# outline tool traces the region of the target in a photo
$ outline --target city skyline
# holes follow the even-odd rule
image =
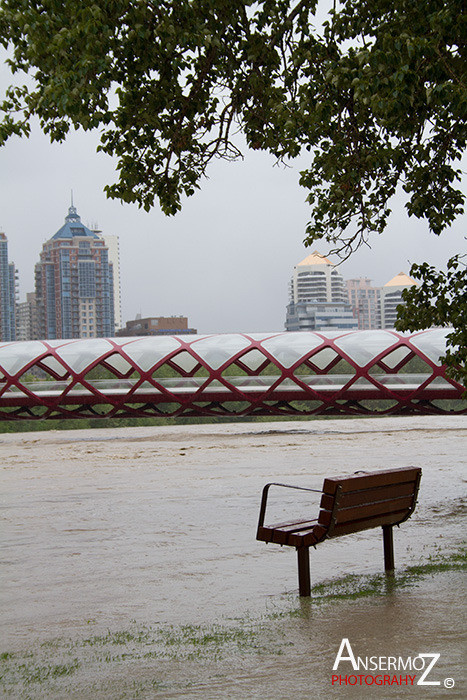
[[[14,262],[20,274],[20,300],[34,288],[33,269],[43,243],[56,228],[70,199],[71,188],[85,224],[102,230],[104,235],[117,235],[120,242],[122,297],[122,319],[132,319],[140,312],[143,316],[185,315],[200,333],[246,331],[268,332],[283,329],[290,269],[311,251],[302,245],[309,208],[304,202],[306,192],[298,186],[298,172],[304,160],[294,162],[290,168],[273,167],[271,158],[261,153],[247,153],[245,161],[236,163],[216,163],[200,191],[186,202],[177,217],[166,218],[156,208],[147,213],[133,206],[106,199],[103,190],[105,184],[112,181],[114,164],[109,158],[94,152],[97,141],[95,134],[72,133],[64,144],[50,144],[45,136],[34,127],[30,139],[13,139],[2,148],[0,175],[0,229],[8,236],[10,260]],[[372,249],[365,246],[339,267],[346,278],[369,276],[375,286],[381,286],[403,269],[408,275],[411,263],[425,261],[442,268],[450,256],[465,249],[463,221],[460,216],[450,230],[438,237],[430,233],[422,221],[407,218],[398,198],[386,233],[371,239]],[[319,242],[314,245],[325,255],[329,253],[326,243]]]
[[[119,323],[115,324],[115,311],[121,307],[119,241],[117,236],[104,236],[95,223],[92,229],[85,226],[74,205],[71,191],[71,204],[62,227],[43,244],[39,262],[35,264],[35,291],[26,293],[26,301],[18,301],[18,294],[13,314],[18,320],[13,336],[2,330],[2,340],[43,338],[102,337],[115,335],[123,325],[119,316]],[[401,301],[400,290],[417,282],[401,271],[380,287],[373,286],[368,276],[345,280],[337,265],[315,250],[294,266],[290,287],[285,324],[285,330],[365,329],[393,327],[397,315],[396,308]],[[82,266],[89,265],[98,272],[93,272],[93,284],[101,289],[103,271],[100,264],[105,254],[105,265],[109,268],[112,303],[110,327],[96,317],[96,308],[90,309],[89,302],[98,306],[105,302],[97,293],[95,300],[81,299],[84,292]],[[173,315],[169,317],[145,317],[147,330],[135,335],[178,333],[197,333],[192,329],[188,329],[188,320],[185,316],[183,330],[171,322],[182,317]],[[6,234],[2,233],[5,265],[14,271],[13,288],[16,292],[16,270],[13,262],[8,262]],[[131,329],[138,324],[142,314],[136,313],[136,321],[127,320],[124,335],[131,335]],[[88,315],[99,323],[98,327],[88,326]],[[148,330],[161,324],[164,330]],[[4,305],[7,298],[2,291],[1,300]],[[9,274],[1,276],[9,283]]]
[[[91,229],[83,224],[73,203],[73,192],[71,192],[71,203],[64,224],[43,246],[39,262],[35,266],[35,292],[26,292],[26,301],[20,301],[17,292],[17,272],[14,262],[9,262],[7,253],[8,239],[2,232],[5,263],[14,273],[13,285],[15,304],[12,313],[14,332],[9,334],[2,326],[1,340],[24,340],[37,338],[110,337],[122,329],[124,335],[131,335],[130,328],[138,324],[142,313],[136,313],[136,321],[127,319],[124,331],[121,314],[119,238],[113,235],[104,236],[95,223]],[[417,283],[402,270],[382,286],[374,286],[368,276],[344,279],[339,267],[316,249],[295,265],[289,285],[289,302],[286,310],[285,329],[289,331],[349,329],[393,328],[397,317],[397,305],[402,302],[400,290]],[[66,241],[57,239],[69,239],[68,265],[76,266],[76,290],[78,283],[78,266],[81,292],[81,268],[86,262],[79,262],[82,246],[105,246],[105,258],[109,267],[112,302],[112,330],[105,326],[88,334],[86,324],[81,328],[83,310],[78,297],[76,311],[68,311],[70,329],[50,327],[50,321],[42,322],[48,313],[46,299],[51,293],[43,290],[53,284],[55,298],[53,315],[57,314],[57,321],[62,327],[67,312],[61,305],[71,303],[62,300],[63,295],[70,295],[63,288],[70,287],[69,272],[65,272],[67,279],[63,281],[62,260]],[[171,322],[182,317],[173,314],[169,317],[146,317],[146,330],[135,335],[166,334],[172,329],[172,333],[197,333],[192,329],[188,330],[188,318],[182,330]],[[45,260],[55,271],[51,276],[43,270]],[[149,324],[159,326],[165,329],[149,332]],[[2,288],[1,300],[3,305],[8,301]],[[80,323],[71,330],[72,316],[76,316],[74,323]],[[78,258],[78,236],[84,239],[79,244],[80,252]],[[60,277],[58,302],[56,285]],[[97,239],[97,243],[82,242]],[[102,252],[96,251],[100,261]],[[9,272],[6,278],[9,290]]]

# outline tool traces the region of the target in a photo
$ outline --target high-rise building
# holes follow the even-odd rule
[[[380,288],[371,286],[371,280],[366,278],[347,279],[346,284],[349,301],[353,309],[354,315],[357,320],[359,330],[371,330],[380,328]]]
[[[8,261],[8,242],[5,233],[0,232],[0,340],[7,342],[16,340],[16,310],[17,288],[17,272],[14,263]]]
[[[380,291],[381,296],[380,303],[381,328],[394,328],[395,323],[397,316],[397,306],[404,303],[401,295],[403,290],[411,286],[418,284],[406,274],[401,272],[393,278],[382,287]]]
[[[347,297],[343,277],[329,260],[315,251],[295,266],[290,285],[290,299],[291,303],[310,302],[320,302],[347,303]]]
[[[106,235],[102,236],[102,231],[93,227],[93,232],[98,234],[103,238],[104,242],[108,249],[109,261],[112,265],[113,271],[114,307],[114,318],[115,332],[122,328],[123,324],[121,312],[121,290],[120,267],[119,238],[115,235]]]
[[[114,304],[113,269],[109,257],[108,249],[102,237],[85,226],[72,203],[65,218],[65,223],[54,236],[44,244],[35,270],[39,336],[45,339],[106,337],[114,335]]]
[[[36,297],[35,293],[31,292],[26,294],[26,301],[17,304],[16,311],[16,339],[19,341],[23,341],[40,339],[38,323]]]
[[[345,329],[350,330],[356,329],[358,325],[349,302],[343,277],[329,260],[315,251],[295,266],[290,285],[290,302],[287,307],[287,311],[285,327],[289,331],[301,331],[308,330],[312,331]]]

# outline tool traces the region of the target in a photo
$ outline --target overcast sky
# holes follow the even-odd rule
[[[184,315],[200,333],[246,331],[283,331],[288,293],[288,283],[294,266],[314,249],[327,254],[326,243],[306,250],[302,243],[310,209],[305,203],[306,191],[298,185],[299,170],[307,165],[304,159],[291,168],[276,167],[272,157],[256,152],[247,153],[244,162],[214,164],[200,191],[185,202],[182,212],[171,218],[165,217],[156,206],[149,214],[133,206],[106,199],[102,188],[115,180],[114,163],[108,156],[96,153],[97,134],[74,132],[63,145],[51,144],[37,126],[29,139],[12,138],[0,152],[0,229],[8,236],[10,260],[14,260],[19,272],[20,299],[34,289],[34,268],[43,244],[62,226],[70,204],[70,191],[74,192],[74,203],[83,222],[89,226],[98,225],[104,234],[118,235],[120,244],[122,308],[123,321],[133,319],[137,313],[147,316]],[[395,202],[394,211],[384,235],[372,239],[371,248],[362,248],[340,267],[344,278],[370,277],[375,285],[383,285],[400,271],[409,272],[411,263],[425,261],[440,267],[454,253],[465,250],[465,216],[439,238],[430,233],[425,223],[407,217],[401,202]],[[9,82],[8,72],[4,69],[0,89]]]

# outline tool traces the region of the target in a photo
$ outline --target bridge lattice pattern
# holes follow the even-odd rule
[[[445,352],[447,331],[435,329],[410,335],[387,331],[319,332],[122,338],[115,339],[59,340],[0,344],[0,420],[112,417],[284,415],[402,413],[422,413],[467,412],[466,403],[455,401],[461,398],[464,387],[447,377],[439,359]]]

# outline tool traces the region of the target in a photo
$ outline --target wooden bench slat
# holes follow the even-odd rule
[[[350,508],[341,509],[340,506],[337,510],[336,519],[337,524],[347,523],[368,519],[378,515],[389,515],[392,513],[407,513],[410,509],[413,503],[413,496],[405,496],[405,497],[377,503],[367,504]],[[321,510],[319,516],[319,523],[324,526],[331,525],[331,511]]]
[[[257,539],[268,542],[280,544],[288,544],[288,538],[291,533],[298,533],[301,531],[310,531],[317,523],[317,519],[312,520],[296,521],[290,523],[266,526],[261,526],[258,530]]]
[[[275,544],[286,545],[290,545],[290,536],[302,537],[302,531],[298,534],[295,532],[286,531],[264,528],[264,531],[259,533],[261,535],[256,538],[269,543]],[[313,531],[313,527],[303,530],[303,533],[309,533]]]
[[[325,537],[328,528],[324,528],[318,524],[316,524],[313,529],[308,532],[297,533],[293,533],[289,535],[288,544],[295,547],[312,546],[318,543]]]
[[[318,522],[318,518],[310,520],[302,521],[294,521],[278,526],[276,525],[266,526],[272,529],[279,529],[284,532],[301,531],[299,530],[308,529],[314,526]]]
[[[332,495],[336,493],[338,486],[341,486],[342,493],[354,491],[359,491],[392,484],[408,482],[415,482],[421,469],[415,468],[403,468],[376,472],[366,475],[362,473],[358,473],[348,477],[342,478],[325,478],[323,486],[323,493]]]
[[[345,508],[365,504],[375,503],[413,494],[414,490],[414,481],[393,485],[392,484],[362,491],[355,491],[341,494],[339,505],[340,508]],[[325,510],[331,510],[334,503],[334,495],[323,494],[321,500],[320,507]]]
[[[318,518],[311,519],[307,518],[308,519],[292,520],[294,521],[289,520],[284,522],[265,525],[261,526],[266,529],[278,529],[289,528],[295,525],[298,527],[302,524],[306,527],[310,523],[317,523]]]
[[[332,530],[328,532],[327,537],[332,538],[337,537],[342,535],[356,533],[364,530],[386,525],[395,525],[401,522],[405,517],[407,513],[406,508],[402,511],[367,519],[360,521],[354,521],[350,523],[345,523],[338,525]]]

